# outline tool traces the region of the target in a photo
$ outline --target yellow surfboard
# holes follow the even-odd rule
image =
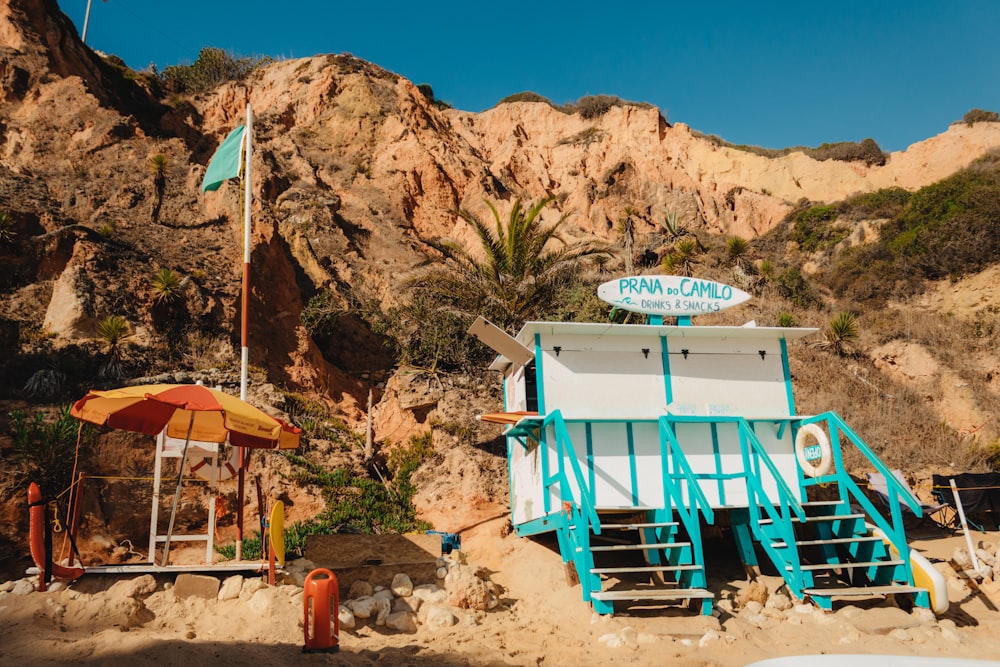
[[[283,567],[285,562],[285,547],[283,530],[284,526],[284,508],[283,501],[278,500],[274,505],[270,514],[269,531],[272,552],[275,560],[279,566]]]

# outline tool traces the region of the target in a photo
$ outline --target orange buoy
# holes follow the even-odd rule
[[[335,652],[339,650],[339,594],[337,578],[329,569],[319,568],[309,573],[304,582],[304,630],[305,644],[303,648],[304,653],[323,652]]]
[[[46,504],[37,483],[31,482],[28,488],[30,549],[33,560],[40,571],[39,590],[44,592],[47,586],[46,575],[46,563],[50,568],[51,575],[56,578],[72,580],[78,578],[84,574],[84,569],[76,567],[67,567],[51,562],[51,552],[47,550],[45,545],[46,517]]]

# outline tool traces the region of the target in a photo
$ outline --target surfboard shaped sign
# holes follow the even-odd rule
[[[691,316],[718,312],[745,302],[751,298],[749,294],[737,288],[709,280],[671,275],[652,275],[621,278],[601,284],[598,288],[598,298],[621,309],[644,314],[664,316]]]

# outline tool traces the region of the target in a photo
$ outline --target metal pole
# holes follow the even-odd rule
[[[963,506],[960,499],[958,490],[954,478],[949,480],[954,497],[956,506],[966,541],[970,559],[974,571],[978,576],[980,569],[976,553],[966,520]]]
[[[249,102],[246,108],[247,118],[246,123],[244,151],[244,209],[243,213],[244,227],[244,254],[241,325],[241,377],[240,398],[245,401],[247,397],[248,371],[248,319],[250,279],[251,231],[250,214],[251,210],[252,154],[252,110]],[[240,448],[238,478],[238,494],[237,537],[235,555],[237,561],[242,560],[242,551],[244,519],[245,469],[248,462],[245,448]]]
[[[86,44],[90,13],[91,12],[92,0],[88,0],[86,10],[84,23],[81,38],[82,42]]]
[[[173,505],[172,506],[164,548],[162,566],[167,566],[168,560],[170,543],[183,480],[184,466],[193,428],[193,423],[195,415],[193,409],[190,414],[189,424],[184,446],[181,457]]]

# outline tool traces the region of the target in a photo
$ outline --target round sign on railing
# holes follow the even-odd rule
[[[740,304],[750,299],[750,295],[738,288],[708,280],[671,275],[652,275],[621,278],[606,282],[598,287],[598,297],[606,302],[624,310],[651,315],[683,317],[717,312]]]

